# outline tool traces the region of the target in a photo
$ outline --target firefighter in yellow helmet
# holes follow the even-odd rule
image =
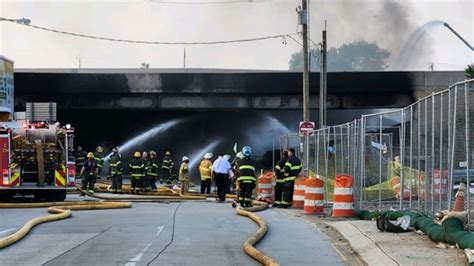
[[[82,179],[82,189],[92,194],[94,193],[94,186],[96,181],[96,177],[98,169],[97,164],[95,160],[94,155],[92,152],[88,152],[90,153],[87,153],[87,159],[82,168],[80,172],[80,175]]]
[[[200,162],[199,169],[201,180],[201,194],[210,194],[211,190],[212,180],[212,163],[210,159],[214,156],[212,153],[207,153],[204,155],[204,159]]]
[[[139,193],[139,191],[143,189],[143,180],[145,168],[144,161],[143,163],[141,152],[137,151],[133,154],[133,158],[132,160],[129,164],[130,173],[131,177],[132,193]]]
[[[100,146],[97,146],[96,150],[94,153],[94,157],[97,164],[98,172],[97,177],[100,179],[102,173],[102,169],[104,164],[104,151],[103,147],[99,145]]]

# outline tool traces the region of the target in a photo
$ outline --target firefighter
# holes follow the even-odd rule
[[[111,178],[112,184],[111,189],[112,193],[122,193],[122,174],[123,168],[121,160],[121,155],[119,152],[119,147],[116,147],[112,149],[112,155],[110,156],[109,163],[109,174]]]
[[[83,166],[85,161],[86,161],[87,153],[84,151],[83,150],[81,146],[77,146],[76,152],[74,154],[76,165],[76,172],[80,173],[81,170]]]
[[[237,161],[238,171],[239,169],[239,175],[237,181],[239,184],[239,194],[238,198],[241,205],[241,207],[252,207],[252,192],[255,187],[256,181],[257,181],[255,171],[255,163],[250,157],[252,153],[251,147],[246,146],[242,148],[242,152],[245,157]]]
[[[285,177],[284,168],[286,163],[288,159],[288,151],[284,151],[283,156],[277,163],[275,167],[276,182],[275,189],[275,200],[273,206],[274,207],[280,207],[282,199],[283,192],[283,188],[285,183]]]
[[[155,151],[154,150],[150,150],[149,155],[150,155],[149,168],[147,174],[148,172],[149,182],[150,186],[153,191],[157,189],[156,183],[158,174],[158,168],[159,170],[158,164],[157,155]]]
[[[284,170],[285,178],[285,182],[283,186],[283,194],[281,204],[281,208],[286,208],[291,206],[292,202],[294,187],[294,182],[296,178],[299,174],[302,168],[302,164],[300,159],[295,156],[295,149],[288,149],[288,159],[285,165]]]
[[[199,169],[201,181],[201,194],[210,194],[211,190],[212,180],[212,163],[210,159],[213,157],[213,153],[207,153],[204,155],[204,159],[200,162]]]
[[[142,160],[144,164],[143,177],[142,181],[143,183],[143,191],[151,191],[151,185],[149,181],[148,173],[150,169],[150,164],[149,155],[147,151],[144,151],[142,154]]]
[[[189,169],[188,165],[189,163],[189,159],[187,156],[183,156],[181,166],[180,164],[179,173],[179,180],[181,184],[181,194],[184,194],[188,192],[189,176]]]
[[[143,161],[141,157],[142,157],[141,153],[137,150],[133,155],[134,158],[132,160],[129,164],[130,173],[131,177],[132,193],[139,193],[139,191],[143,189],[143,175],[145,166]]]
[[[98,173],[97,176],[99,180],[100,178],[102,173],[102,169],[104,164],[104,153],[103,155],[104,150],[102,146],[98,145],[96,149],[96,152],[94,152],[94,157],[97,164],[98,169]]]
[[[169,184],[171,184],[171,180],[170,175],[171,173],[174,169],[174,163],[171,158],[171,151],[167,150],[163,159],[162,166],[162,173],[160,181],[161,183],[166,182]]]
[[[90,153],[87,153],[87,160],[84,164],[82,168],[81,167],[80,175],[82,179],[82,189],[92,194],[94,193],[94,186],[96,181],[96,177],[98,172],[98,168],[97,163],[95,160],[94,155],[92,152],[88,152]]]

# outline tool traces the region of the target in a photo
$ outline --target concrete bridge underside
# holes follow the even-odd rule
[[[301,73],[283,72],[261,72],[255,71],[246,73],[209,70],[205,74],[200,71],[169,71],[148,69],[98,70],[100,69],[44,70],[20,69],[15,72],[15,106],[20,110],[26,102],[50,101],[57,102],[60,109],[108,109],[161,110],[249,109],[264,110],[294,110],[302,108],[301,84]],[[463,79],[464,72],[360,72],[356,73],[329,73],[327,107],[333,109],[397,108],[407,106],[419,98],[438,90],[446,89],[448,85]],[[310,77],[311,89],[311,109],[319,109],[319,73],[312,73]]]

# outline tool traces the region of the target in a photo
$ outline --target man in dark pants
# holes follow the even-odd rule
[[[276,182],[275,191],[275,200],[273,206],[274,207],[280,207],[282,199],[284,185],[286,176],[285,177],[284,168],[286,163],[288,159],[288,151],[284,151],[283,156],[277,163],[275,167]]]
[[[213,178],[215,181],[217,188],[217,196],[216,201],[219,202],[225,202],[225,199],[227,191],[229,180],[229,172],[231,168],[231,166],[229,162],[223,158],[223,154],[219,154],[217,159],[214,162],[212,166]]]
[[[112,149],[112,155],[110,156],[109,163],[109,173],[111,178],[112,186],[111,184],[111,189],[112,193],[122,193],[122,173],[123,169],[121,161],[121,154],[119,153],[119,149],[120,148],[116,147]]]
[[[104,164],[104,150],[102,146],[97,146],[96,151],[94,154],[94,158],[97,164],[98,170],[97,174],[97,178],[100,179],[102,173],[102,169]]]
[[[210,194],[211,190],[212,180],[212,163],[210,159],[212,158],[213,154],[211,153],[207,153],[204,155],[204,159],[200,162],[199,169],[201,181],[201,194]]]
[[[134,157],[130,163],[129,166],[131,177],[132,193],[136,193],[138,194],[143,188],[143,181],[145,165],[141,157],[142,157],[140,152],[136,151],[133,156]]]
[[[166,182],[167,184],[171,184],[170,175],[171,172],[174,168],[174,163],[171,158],[171,151],[168,150],[165,152],[165,156],[163,157],[162,168],[162,174],[160,179],[160,183]]]
[[[82,189],[92,194],[94,193],[94,186],[96,181],[98,170],[97,162],[96,162],[94,158],[94,154],[90,151],[87,155],[87,160],[81,170],[80,175],[82,178]]]
[[[148,174],[149,179],[149,183],[151,187],[151,190],[154,191],[157,189],[156,183],[158,174],[158,163],[156,151],[152,150],[149,152],[150,158],[150,162]]]
[[[292,202],[294,187],[294,182],[296,178],[299,174],[302,168],[301,160],[295,156],[295,149],[288,149],[288,159],[284,166],[285,182],[283,188],[283,195],[281,203],[281,207],[284,208],[291,206]]]
[[[77,146],[77,149],[75,153],[74,154],[76,165],[76,172],[79,174],[86,160],[87,154],[82,148],[81,146]]]
[[[239,171],[239,175],[237,179],[240,189],[238,199],[240,203],[242,208],[248,207],[252,207],[252,193],[254,188],[257,181],[255,171],[255,163],[250,157],[252,152],[250,146],[245,146],[242,150],[244,157],[237,162],[237,164]]]

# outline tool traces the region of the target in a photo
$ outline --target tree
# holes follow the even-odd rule
[[[474,79],[474,63],[469,65],[468,65],[466,69],[465,68],[466,76],[469,79]]]
[[[328,51],[328,71],[334,72],[335,71],[383,71],[388,67],[387,60],[391,54],[388,50],[380,48],[376,43],[368,43],[364,41],[356,41],[348,44],[344,44],[337,48],[330,48]],[[289,64],[289,70],[296,71],[302,71],[302,55],[300,51],[296,53],[292,54]],[[320,68],[319,64],[320,50],[318,49],[311,49],[310,54],[311,52],[310,61],[311,71],[319,72]]]

